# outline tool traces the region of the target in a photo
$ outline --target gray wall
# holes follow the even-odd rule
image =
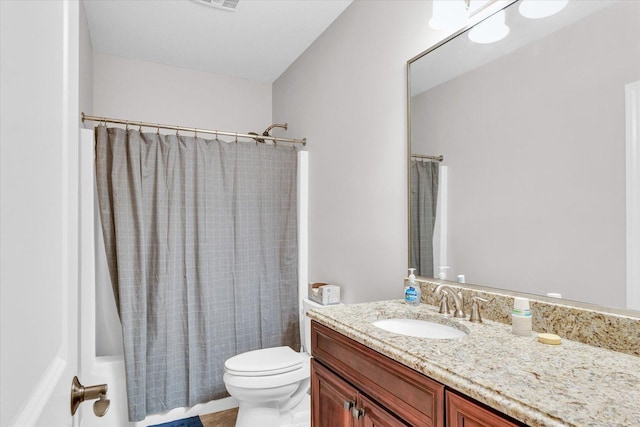
[[[343,285],[343,300],[350,302],[375,300],[401,297],[403,279],[407,274],[406,77],[406,61],[432,44],[438,34],[429,30],[427,25],[431,12],[431,1],[360,1],[356,0],[273,85],[273,121],[289,121],[291,135],[303,135],[308,138],[310,195],[309,242],[309,280]]]
[[[412,103],[412,152],[444,155],[449,171],[449,278],[465,273],[467,282],[536,293],[559,292],[566,298],[620,307],[625,307],[625,132],[624,85],[640,79],[640,44],[637,31],[640,3],[622,2],[502,58],[415,97]]]

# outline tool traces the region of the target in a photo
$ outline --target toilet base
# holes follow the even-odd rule
[[[235,425],[237,427],[255,427],[258,425],[261,427],[309,427],[311,414],[310,409],[310,395],[305,395],[300,403],[296,406],[288,410],[281,412],[277,407],[277,402],[258,405],[254,403],[248,402],[241,403]]]

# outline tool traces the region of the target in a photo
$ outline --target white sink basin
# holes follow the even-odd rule
[[[455,339],[465,337],[468,332],[443,324],[426,320],[402,318],[394,318],[390,319],[385,319],[374,321],[373,325],[384,330],[398,334],[415,337],[438,339]]]

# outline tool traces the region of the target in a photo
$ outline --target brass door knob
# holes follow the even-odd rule
[[[96,416],[101,417],[105,415],[109,408],[111,402],[106,398],[107,390],[107,385],[105,384],[90,386],[86,387],[81,384],[76,375],[73,379],[71,389],[71,399],[70,403],[71,407],[71,415],[75,414],[80,404],[86,400],[98,399],[94,404],[93,409]]]

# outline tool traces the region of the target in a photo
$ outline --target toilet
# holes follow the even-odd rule
[[[303,352],[297,352],[286,346],[269,348],[246,352],[232,357],[225,362],[225,372],[223,378],[227,392],[240,403],[235,427],[277,427],[302,424],[309,425],[309,422],[303,423],[296,421],[296,409],[308,404],[308,393],[310,386],[310,328],[311,320],[305,316],[308,310],[323,306],[304,298],[300,321],[301,327],[301,341],[303,345]]]

